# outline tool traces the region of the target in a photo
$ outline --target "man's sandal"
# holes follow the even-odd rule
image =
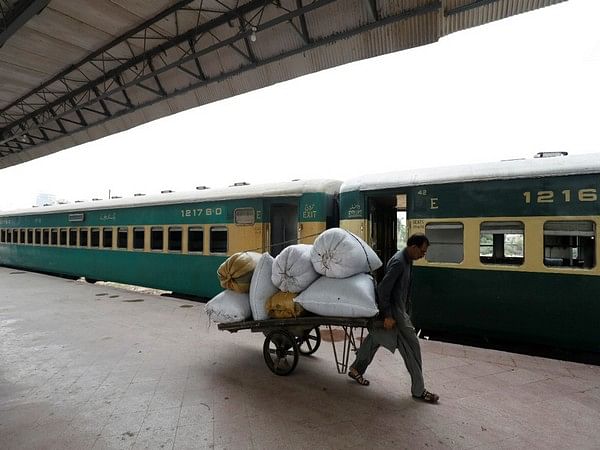
[[[434,404],[438,403],[439,399],[439,395],[436,394],[425,390],[421,396],[413,396],[416,398],[425,402],[429,403]]]
[[[363,378],[363,376],[353,369],[352,369],[348,372],[348,376],[354,380],[361,385],[366,386],[370,384],[369,380]]]

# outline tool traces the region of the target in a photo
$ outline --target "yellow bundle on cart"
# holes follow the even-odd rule
[[[269,317],[278,319],[293,318],[301,316],[305,314],[304,308],[299,304],[294,302],[294,298],[299,294],[295,293],[279,291],[270,297],[265,306]]]
[[[254,252],[240,252],[233,255],[221,264],[217,271],[221,287],[240,293],[249,293],[251,278],[257,262],[261,255]]]

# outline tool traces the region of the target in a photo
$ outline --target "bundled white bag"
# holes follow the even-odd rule
[[[210,320],[216,323],[230,323],[245,320],[251,318],[251,311],[248,293],[240,293],[230,290],[225,290],[214,297],[205,305],[205,310]]]
[[[272,283],[271,277],[274,258],[268,253],[263,253],[257,263],[250,284],[249,299],[253,320],[263,320],[268,318],[266,307],[267,300],[277,292],[278,288]]]
[[[375,294],[375,287],[371,275],[361,273],[345,279],[340,279],[321,277],[295,298],[295,302],[300,304],[304,309],[318,315],[340,317],[374,317],[378,312]]]
[[[286,292],[298,293],[305,289],[315,280],[320,276],[315,271],[311,259],[311,255],[312,245],[304,244],[298,244],[286,247],[274,260],[272,268],[272,274],[271,278],[274,285],[281,291]]]
[[[322,275],[333,278],[346,278],[361,273],[365,273],[373,271],[382,266],[382,262],[372,248],[360,238],[349,231],[339,228],[332,228],[320,234],[314,242],[311,254],[311,260],[315,271]]]

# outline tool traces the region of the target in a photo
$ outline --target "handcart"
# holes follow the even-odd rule
[[[265,334],[265,339],[263,347],[263,355],[268,368],[277,375],[289,375],[295,368],[301,355],[307,356],[313,354],[319,348],[321,341],[320,326],[326,327],[330,336],[338,373],[343,374],[347,372],[350,350],[357,351],[354,329],[360,329],[360,339],[362,340],[364,329],[368,327],[371,319],[365,318],[332,317],[322,316],[310,316],[305,317],[282,319],[271,319],[218,324],[218,329],[233,332],[248,329],[252,332],[261,332]],[[342,350],[337,351],[333,327],[340,327],[343,331]]]

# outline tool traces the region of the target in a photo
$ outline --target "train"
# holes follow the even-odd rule
[[[288,182],[251,185],[241,182],[223,189],[211,189],[201,186],[191,192],[173,192],[168,190],[156,195],[137,195],[132,198],[110,199],[40,207],[0,214],[0,264],[91,281],[109,281],[170,291],[182,295],[210,298],[222,291],[215,271],[231,254],[244,251],[269,252],[275,255],[292,243],[311,243],[318,234],[337,223],[337,210],[334,206],[341,182],[334,180],[297,180]]]
[[[42,207],[0,214],[0,265],[96,280],[116,281],[209,298],[221,290],[214,272],[227,257],[239,251],[269,252],[274,256],[290,244],[311,243],[325,228],[340,227],[359,235],[375,250],[385,264],[402,245],[402,237],[419,231],[426,234],[431,244],[425,258],[415,262],[412,290],[411,316],[417,329],[432,332],[488,337],[501,340],[600,353],[600,268],[597,263],[600,246],[596,235],[600,220],[600,154],[578,155],[539,155],[534,158],[366,175],[346,180],[312,180],[259,185],[236,185],[218,190],[206,189],[188,193],[167,193],[151,196]],[[382,268],[375,276],[382,277]]]

